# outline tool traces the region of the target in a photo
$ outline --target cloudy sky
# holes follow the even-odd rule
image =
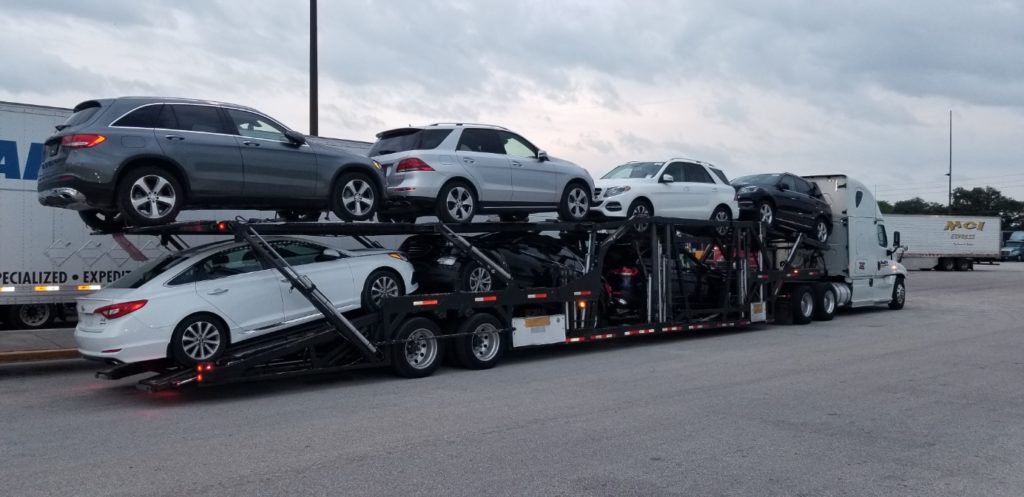
[[[712,161],[732,176],[782,170],[801,174],[844,173],[857,176],[887,201],[918,196],[945,203],[949,112],[953,110],[953,186],[992,185],[1021,200],[1024,192],[1024,1],[901,0],[848,2],[735,0],[645,1],[335,0],[320,2],[320,135],[371,141],[376,132],[394,127],[442,121],[498,123],[514,129],[553,154],[585,165],[596,177],[622,161],[689,157]],[[300,0],[166,1],[111,0],[31,1],[0,0],[0,100],[66,107],[88,98],[134,94],[181,96],[229,101],[259,108],[299,130],[308,131],[308,3]]]

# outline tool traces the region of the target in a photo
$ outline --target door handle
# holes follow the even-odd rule
[[[242,143],[247,146],[252,146],[259,147],[260,145],[259,143],[251,141],[246,141]]]
[[[520,167],[523,165],[519,162],[513,161],[511,162],[512,166],[516,167]]]
[[[471,158],[466,157],[462,159],[464,163],[471,164],[475,163],[475,160]]]
[[[219,288],[211,291],[207,292],[208,295],[220,295],[228,292],[229,290],[227,289]]]
[[[167,134],[169,135],[165,135],[165,139],[173,141],[181,141],[185,138],[179,135]]]

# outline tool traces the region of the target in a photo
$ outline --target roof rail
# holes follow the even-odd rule
[[[509,129],[505,127],[496,125],[479,123],[447,122],[440,122],[438,123],[433,123],[427,126],[467,126],[484,127],[498,129],[502,130],[509,131]]]

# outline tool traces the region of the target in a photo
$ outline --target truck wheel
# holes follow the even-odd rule
[[[500,321],[491,314],[483,313],[476,313],[458,328],[458,333],[473,333],[469,335],[457,337],[455,343],[455,353],[457,361],[464,368],[477,370],[493,368],[501,359],[505,348],[504,334],[500,331],[502,327]]]
[[[55,310],[51,304],[22,304],[10,306],[6,321],[9,326],[15,329],[38,329],[45,328],[51,325],[55,318]]]
[[[406,321],[399,330],[394,339],[403,341],[394,345],[392,351],[392,369],[397,375],[408,378],[417,378],[429,376],[440,366],[442,358],[442,350],[438,325],[431,320],[423,317],[417,317]]]
[[[966,259],[961,259],[959,258],[955,260],[956,271],[966,271],[970,270],[972,265],[970,261]]]
[[[121,180],[117,188],[116,195],[120,211],[129,224],[137,226],[150,226],[172,223],[185,202],[184,192],[177,179],[165,169],[153,166],[147,166],[129,171]]]
[[[179,323],[172,334],[170,349],[171,355],[175,362],[184,366],[195,366],[198,362],[214,361],[220,357],[228,347],[230,340],[229,329],[221,319],[211,314],[201,313],[187,317]]]
[[[944,271],[951,271],[955,270],[955,260],[952,258],[943,258],[939,260],[938,269]]]
[[[814,294],[810,286],[802,284],[794,287],[791,296],[791,308],[793,324],[799,324],[801,325],[810,323],[815,313],[815,301]]]
[[[837,306],[837,298],[835,290],[831,284],[816,285],[814,308],[814,319],[821,321],[828,321],[833,319]]]
[[[890,309],[899,310],[904,307],[906,296],[905,282],[903,277],[897,277],[897,279],[893,289],[892,299],[888,305]]]

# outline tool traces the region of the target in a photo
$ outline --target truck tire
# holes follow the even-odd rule
[[[961,258],[957,258],[955,261],[956,271],[967,271],[972,269],[972,264],[970,260]]]
[[[443,349],[438,325],[432,320],[422,317],[418,317],[407,320],[400,328],[394,339],[403,341],[392,346],[391,355],[391,363],[393,371],[400,376],[408,378],[417,378],[429,376],[440,366],[443,358]]]
[[[7,325],[13,329],[40,329],[49,327],[53,322],[56,316],[56,312],[54,306],[50,304],[22,304],[9,306],[7,315],[5,320]]]
[[[820,284],[815,286],[814,319],[820,321],[829,321],[833,319],[837,306],[837,298],[835,290],[831,284]]]
[[[486,313],[477,313],[464,322],[458,329],[458,333],[472,333],[472,335],[460,336],[454,340],[455,354],[458,364],[464,368],[477,370],[493,368],[501,359],[505,348],[505,335],[500,331],[503,327],[500,321],[493,315]]]
[[[903,308],[905,304],[906,295],[906,291],[904,278],[898,276],[893,289],[892,299],[888,305],[891,310],[899,310]]]
[[[943,271],[951,271],[955,270],[955,260],[952,258],[941,258],[938,264],[937,269]]]
[[[794,286],[790,300],[793,324],[803,325],[811,322],[815,313],[815,299],[813,290],[809,285],[803,284]]]

